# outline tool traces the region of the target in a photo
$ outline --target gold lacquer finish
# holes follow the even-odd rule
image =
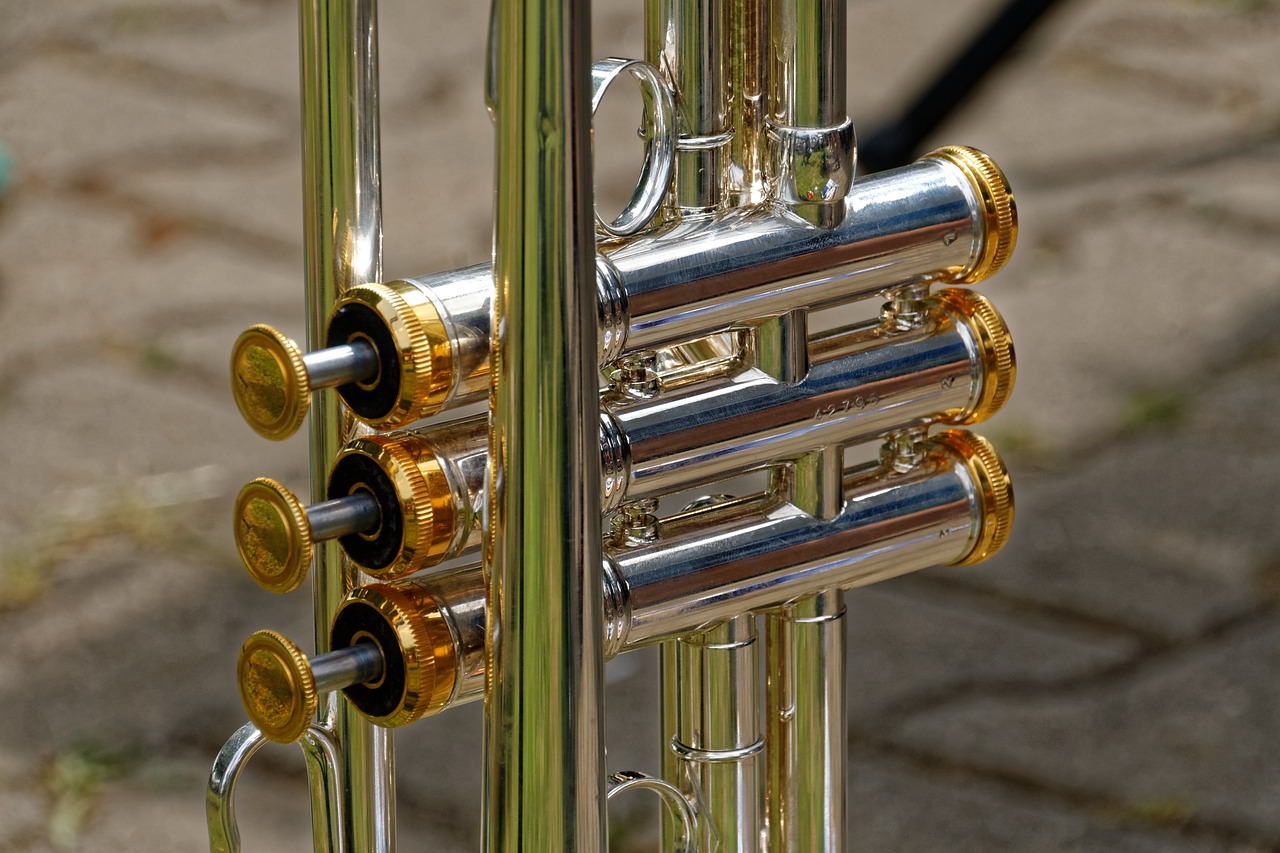
[[[237,667],[238,684],[242,702],[250,719],[268,739],[280,743],[291,743],[300,739],[315,715],[318,705],[318,696],[310,665],[306,657],[297,646],[276,632],[264,630],[251,635],[242,646]]]
[[[967,556],[952,565],[970,565],[982,562],[999,551],[1008,541],[1014,518],[1014,499],[1011,481],[1007,468],[990,443],[983,437],[964,430],[945,430],[933,436],[933,440],[956,455],[969,470],[982,498],[983,512],[974,546]]]
[[[311,387],[302,354],[296,343],[270,326],[256,325],[241,333],[234,346],[231,359],[232,388],[235,401],[245,420],[257,433],[271,440],[282,440],[297,431],[309,409]]]
[[[278,482],[269,478],[259,478],[246,485],[239,493],[234,507],[236,544],[241,559],[252,577],[260,586],[274,593],[287,593],[297,589],[305,578],[313,557],[313,537],[304,507],[294,495]]]
[[[393,436],[368,436],[350,442],[335,462],[335,468],[349,455],[357,454],[369,457],[382,471],[391,483],[400,506],[403,529],[400,547],[394,561],[385,567],[361,566],[366,572],[376,577],[390,579],[412,573],[437,562],[447,553],[456,533],[455,504],[450,484],[430,446],[413,434]]]
[[[988,419],[997,413],[1010,398],[1016,379],[1016,358],[1011,336],[1002,317],[989,300],[980,294],[961,288],[947,288],[936,293],[937,300],[965,320],[977,341],[983,358],[982,387],[978,400],[962,420],[951,421],[958,424],[974,424]]]
[[[375,427],[387,429],[408,424],[440,411],[447,399],[452,383],[453,360],[451,342],[435,306],[422,290],[406,283],[394,282],[388,284],[366,284],[349,290],[337,304],[337,312],[347,305],[360,304],[374,311],[385,325],[394,343],[398,359],[399,391],[395,403],[384,416],[365,420]],[[384,371],[395,363],[384,352],[382,360]]]
[[[403,668],[403,692],[398,702],[386,713],[375,716],[360,710],[372,722],[389,727],[402,726],[444,708],[453,692],[456,679],[456,658],[454,640],[435,600],[412,581],[398,584],[373,584],[355,589],[338,610],[338,619],[346,608],[363,605],[373,608],[395,636],[397,648],[381,648],[385,661],[398,656]]]
[[[1000,270],[1009,260],[1017,241],[1018,222],[1015,198],[1005,175],[989,156],[975,148],[964,146],[946,146],[929,153],[926,157],[946,160],[959,168],[969,180],[982,204],[985,223],[985,235],[978,259],[961,279],[955,279],[956,283],[972,283],[986,279]]]

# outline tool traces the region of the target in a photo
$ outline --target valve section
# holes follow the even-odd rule
[[[1016,362],[1008,328],[990,301],[965,287],[1004,267],[1017,240],[1016,204],[1001,171],[981,151],[950,146],[904,169],[855,182],[834,221],[818,228],[764,205],[744,215],[708,217],[697,228],[659,226],[626,242],[605,244],[597,261],[600,307],[602,513],[615,516],[604,546],[606,655],[690,634],[745,614],[773,613],[790,603],[936,565],[974,565],[1000,550],[1010,535],[1014,511],[1009,473],[987,440],[959,428],[986,420],[1005,406],[1016,379]],[[323,693],[340,689],[363,715],[383,726],[400,726],[484,694],[487,586],[480,564],[423,571],[480,550],[489,470],[489,422],[484,415],[405,428],[435,413],[481,399],[487,393],[493,278],[488,266],[354,288],[329,317],[327,348],[308,354],[269,326],[252,327],[238,339],[231,359],[235,399],[250,426],[269,439],[288,437],[303,423],[313,391],[335,388],[352,415],[382,433],[356,437],[342,449],[328,474],[326,501],[307,506],[279,482],[263,477],[244,486],[234,508],[239,555],[258,584],[275,593],[292,592],[306,577],[318,543],[335,539],[350,562],[378,582],[353,589],[330,626],[329,652],[310,658],[278,633],[260,631],[244,643],[239,666],[240,692],[251,719],[267,738],[287,742],[304,737]],[[818,334],[806,333],[808,312],[877,295],[889,299],[877,319]],[[662,500],[761,470],[769,484],[750,494],[700,499],[673,513]],[[878,462],[846,467],[845,449],[872,441],[884,445]]]

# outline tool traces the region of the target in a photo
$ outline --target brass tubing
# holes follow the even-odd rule
[[[938,296],[932,322],[921,328],[889,333],[876,323],[816,336],[807,341],[816,361],[804,370],[803,317],[788,315],[769,324],[783,330],[760,356],[764,368],[797,382],[788,384],[755,367],[662,393],[652,400],[623,401],[607,395],[599,432],[602,508],[611,511],[626,502],[668,494],[793,459],[794,503],[826,519],[840,510],[840,452],[815,454],[814,448],[834,448],[928,422],[959,424],[981,421],[997,411],[1014,379],[1012,352],[1004,324],[980,295],[947,289]],[[363,483],[383,499],[382,516],[398,518],[402,530],[392,552],[367,535],[344,538],[347,553],[370,574],[385,579],[403,576],[480,547],[479,522],[487,454],[484,417],[473,417],[409,432],[357,439],[343,451],[331,474],[330,495],[337,499]],[[268,569],[286,560],[273,552],[260,561]]]
[[[647,0],[645,14],[646,61],[661,70],[675,94],[677,147],[672,195],[674,216],[709,213],[724,207],[730,130],[723,64],[725,12],[723,0]]]
[[[676,640],[676,733],[667,747],[675,754],[680,783],[691,800],[697,804],[699,849],[735,853],[758,853],[761,813],[759,780],[763,748],[757,711],[759,656],[755,615],[745,613],[708,630]]]
[[[747,322],[799,310],[833,307],[911,283],[974,283],[992,274],[1006,262],[1016,241],[1016,206],[1003,175],[989,159],[972,149],[946,148],[904,168],[859,181],[842,201],[843,224],[827,232],[763,204],[672,226],[609,248],[596,258],[597,358],[602,365],[630,352],[681,344]],[[479,266],[353,289],[339,306],[328,333],[338,343],[372,335],[386,347],[377,381],[339,386],[338,392],[363,420],[380,429],[406,425],[443,409],[477,401],[487,393],[490,377],[489,346],[494,285],[491,266]],[[288,437],[303,422],[312,391],[304,356],[296,344],[269,327],[255,326],[242,335],[233,354],[234,389],[239,407],[252,427],[272,439]]]
[[[308,350],[324,346],[326,323],[342,293],[354,286],[380,280],[382,254],[376,5],[375,0],[309,0],[300,5],[305,273]],[[394,773],[390,733],[374,727],[334,692],[320,712],[322,721],[333,730],[341,766],[334,771],[341,782],[342,825],[332,824],[331,833],[340,834],[347,850],[392,853],[395,849]],[[328,628],[341,601],[358,582],[355,569],[343,561],[335,541],[317,547],[314,604],[317,651],[328,650]],[[325,477],[344,439],[338,399],[327,394],[313,410],[310,425],[311,503],[325,500]]]
[[[766,664],[766,819],[769,850],[841,853],[846,850],[847,782],[848,751],[845,710],[845,610],[842,591],[834,588],[766,614],[765,646]]]
[[[765,495],[692,511],[662,520],[659,537],[651,543],[608,548],[602,609],[608,621],[602,630],[607,658],[646,645],[682,638],[749,612],[764,612],[834,590],[861,586],[934,565],[971,563],[997,552],[1006,540],[1014,509],[1007,473],[984,438],[950,429],[920,447],[921,461],[906,473],[871,476],[864,469],[845,472],[843,512],[827,521]],[[377,621],[396,625],[401,635],[428,633],[455,638],[446,655],[430,651],[434,644],[423,639],[402,650],[408,669],[434,668],[415,680],[435,685],[433,701],[391,714],[398,725],[479,697],[490,662],[484,656],[485,594],[481,567],[473,565],[368,586],[354,592],[340,612],[342,619],[357,619],[368,602],[377,601]],[[675,732],[677,710],[669,689],[664,689],[663,729],[669,739]],[[673,643],[664,642],[664,683],[671,682],[677,663]],[[346,623],[344,633],[353,636],[361,632]],[[449,630],[422,627],[444,622]],[[823,711],[833,721],[838,711]]]
[[[767,188],[765,157],[766,61],[769,36],[766,13],[769,0],[727,0],[727,9],[725,58],[728,66],[728,105],[732,135],[729,153],[729,172],[730,204],[742,206],[758,203],[766,198]]]
[[[603,620],[598,439],[595,243],[590,136],[590,9],[586,0],[497,0],[495,288],[492,355],[489,511],[487,543],[489,633],[486,694],[485,850],[491,853],[530,851],[597,853],[606,847],[603,693]]]
[[[659,651],[659,694],[660,698],[659,745],[662,777],[683,790],[688,790],[687,781],[680,776],[681,762],[669,745],[677,736],[680,716],[679,705],[680,697],[679,682],[680,670],[678,660],[680,656],[679,641],[673,639],[661,644]],[[663,810],[660,852],[665,853],[688,853],[677,846],[681,838],[679,825],[674,816]]]
[[[845,0],[770,0],[771,64],[769,70],[769,130],[772,146],[771,178],[776,201],[815,226],[829,229],[838,226],[846,214],[843,200],[853,183],[855,164],[854,132],[846,111],[845,33],[847,12]]]

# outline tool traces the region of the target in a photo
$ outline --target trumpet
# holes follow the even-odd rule
[[[979,564],[1007,542],[1015,513],[1010,476],[991,443],[964,428],[992,417],[1011,396],[1017,369],[1009,331],[992,302],[969,288],[999,272],[1017,244],[1017,206],[1004,174],[984,152],[948,145],[897,169],[855,178],[858,148],[845,103],[845,4],[836,0],[645,0],[645,57],[590,60],[590,7],[581,0],[493,0],[485,93],[497,136],[493,259],[457,270],[384,280],[382,272],[375,0],[310,0],[301,6],[307,339],[301,344],[264,325],[250,327],[231,348],[232,391],[245,420],[266,439],[287,438],[309,420],[311,493],[302,498],[266,476],[247,484],[234,503],[236,545],[249,573],[270,592],[314,587],[315,654],[275,631],[259,631],[243,643],[236,673],[249,720],[217,755],[207,791],[211,851],[238,852],[235,782],[264,740],[299,744],[308,762],[315,850],[384,853],[396,850],[392,731],[467,702],[485,703],[485,851],[605,851],[608,800],[634,789],[651,791],[664,805],[661,848],[668,853],[836,853],[847,850],[844,596],[859,587],[931,566]],[[602,693],[606,661],[648,645],[661,648],[661,774],[606,768]],[[637,187],[619,216],[600,216],[592,195],[591,115],[610,85],[629,77],[641,88],[645,157]],[[882,304],[867,319],[820,330],[814,314],[876,298]],[[454,418],[460,407],[488,400],[485,413]]]

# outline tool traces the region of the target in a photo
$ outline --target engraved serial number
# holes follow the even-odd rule
[[[846,414],[852,411],[860,411],[881,401],[881,396],[874,394],[860,395],[821,407],[815,411],[814,420],[821,420],[833,416]]]

